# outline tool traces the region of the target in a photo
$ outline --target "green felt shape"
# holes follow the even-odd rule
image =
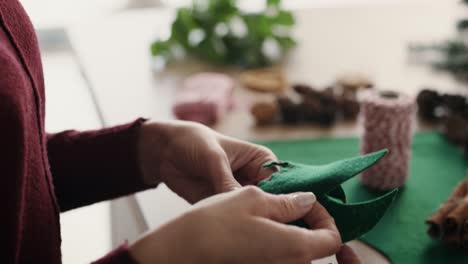
[[[365,202],[344,204],[342,201],[326,195],[320,202],[334,218],[338,229],[339,230],[344,243],[358,238],[372,229],[380,220],[384,215],[394,200],[398,191],[397,188],[377,198]]]
[[[427,235],[427,227],[424,222],[426,218],[444,202],[450,194],[455,185],[462,180],[468,167],[468,163],[459,149],[455,146],[449,143],[437,133],[417,133],[413,139],[411,164],[409,177],[404,187],[399,190],[398,195],[393,204],[375,227],[359,239],[378,250],[383,254],[388,257],[391,263],[434,264],[446,263],[455,264],[468,264],[468,251],[463,248],[454,248],[433,240]],[[271,149],[281,158],[307,164],[324,164],[358,154],[360,143],[358,138],[323,138],[319,139],[291,140],[281,140],[265,142],[257,142]],[[346,193],[346,200],[350,202],[364,201],[372,199],[381,194],[363,187],[358,178],[354,177],[341,185]],[[328,194],[337,198],[334,190]]]
[[[329,192],[328,195],[339,200],[344,203],[346,203],[347,199],[346,200],[346,195],[344,189],[340,186],[337,187],[337,188]]]
[[[383,216],[393,201],[397,194],[397,190],[393,190],[382,196],[363,202],[346,204],[346,196],[341,184],[374,164],[387,154],[388,150],[381,150],[367,155],[350,158],[337,161],[324,165],[307,165],[291,162],[269,162],[263,165],[263,167],[279,166],[279,170],[268,179],[260,182],[258,186],[265,191],[276,194],[299,192],[313,192],[319,201],[335,219],[343,241],[346,242],[358,238],[373,228]],[[307,227],[306,223],[301,220],[290,223],[298,226]]]
[[[280,167],[280,171],[273,173],[269,179],[260,182],[258,186],[265,191],[274,194],[282,194],[303,191],[312,192],[318,197],[335,189],[341,184],[374,164],[389,152],[386,150],[382,150],[365,155],[337,161],[323,165],[308,165],[287,161],[269,162],[263,165],[263,167],[269,167],[276,166]]]

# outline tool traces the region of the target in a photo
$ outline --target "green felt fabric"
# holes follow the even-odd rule
[[[266,163],[263,167],[277,166],[280,170],[272,174],[270,178],[260,182],[258,186],[265,191],[276,194],[295,193],[293,192],[308,191],[313,192],[317,197],[318,201],[327,209],[330,215],[334,217],[343,242],[347,242],[360,237],[369,231],[378,223],[394,200],[398,190],[394,190],[386,194],[370,200],[357,203],[347,203],[345,192],[340,185],[379,161],[389,151],[385,150],[381,150],[373,153],[335,161],[324,165],[310,165],[287,161],[276,162],[276,161]],[[301,220],[290,223],[302,227],[309,227],[304,221]]]
[[[405,187],[401,189],[393,205],[382,220],[368,233],[359,239],[378,249],[394,263],[435,263],[468,264],[468,251],[461,249],[452,249],[436,241],[432,241],[426,233],[427,227],[424,223],[425,219],[445,200],[458,182],[463,179],[467,165],[460,150],[448,143],[436,133],[422,133],[415,136],[413,142],[413,157],[411,163],[410,177]],[[322,164],[345,158],[359,154],[359,140],[355,138],[341,138],[339,139],[326,139],[262,142],[262,144],[272,149],[280,159],[293,161],[308,164]],[[356,177],[343,184],[348,201],[355,202],[372,199],[381,194],[369,191],[359,184],[359,179]]]
[[[363,171],[374,164],[384,156],[389,151],[383,150],[371,154],[344,159],[320,165],[312,164],[307,165],[294,162],[270,162],[262,166],[267,167],[276,165],[280,167],[280,171],[273,174],[270,178],[259,183],[259,187],[268,192],[278,194],[289,193],[301,191],[309,191],[313,192],[317,195],[323,195],[337,188],[337,186]]]

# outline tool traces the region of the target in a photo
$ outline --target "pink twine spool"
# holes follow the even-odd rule
[[[413,99],[405,95],[394,92],[372,91],[367,91],[361,95],[361,118],[363,122],[364,130],[361,140],[361,153],[365,154],[385,148],[389,149],[389,154],[372,167],[364,171],[361,175],[361,183],[371,188],[381,190],[388,190],[394,188],[403,186],[407,179],[409,171],[409,164],[411,157],[411,145],[413,133],[413,125],[416,106]]]
[[[182,89],[178,91],[173,107],[173,113],[178,119],[198,122],[203,124],[210,125],[215,123],[221,119],[233,106],[233,98],[232,96],[235,84],[233,79],[227,75],[219,73],[204,72],[192,75],[184,81]]]

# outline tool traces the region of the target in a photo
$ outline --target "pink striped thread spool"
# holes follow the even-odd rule
[[[413,127],[416,109],[416,105],[413,98],[400,93],[389,91],[366,91],[360,95],[361,107],[361,119],[363,123],[364,129],[361,141],[361,153],[365,154],[385,148],[389,149],[389,154],[373,166],[362,173],[360,178],[362,184],[373,189],[382,190],[387,190],[403,186],[406,182],[408,176],[411,156],[411,145],[413,134]]]

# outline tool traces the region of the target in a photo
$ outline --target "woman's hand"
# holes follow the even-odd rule
[[[195,205],[192,210],[142,238],[130,247],[131,254],[140,264],[153,263],[269,263],[308,263],[312,260],[335,254],[341,248],[341,239],[333,219],[317,201],[312,193],[297,193],[286,195],[274,195],[266,193],[255,187],[245,187],[234,191],[217,195],[202,201]],[[312,230],[284,224],[303,217]],[[345,248],[341,255],[342,259],[350,259],[349,249]],[[348,262],[354,264],[359,262]]]
[[[337,260],[339,264],[361,264],[361,262],[358,257],[350,247],[344,244],[336,255]]]
[[[147,183],[163,182],[171,189],[190,203],[194,203],[209,196],[238,188],[242,185],[253,184],[267,177],[272,173],[269,169],[262,169],[261,165],[268,161],[275,160],[275,155],[267,148],[222,135],[205,126],[191,122],[176,121],[163,123],[146,123],[141,129],[139,147],[139,153],[143,174]]]

